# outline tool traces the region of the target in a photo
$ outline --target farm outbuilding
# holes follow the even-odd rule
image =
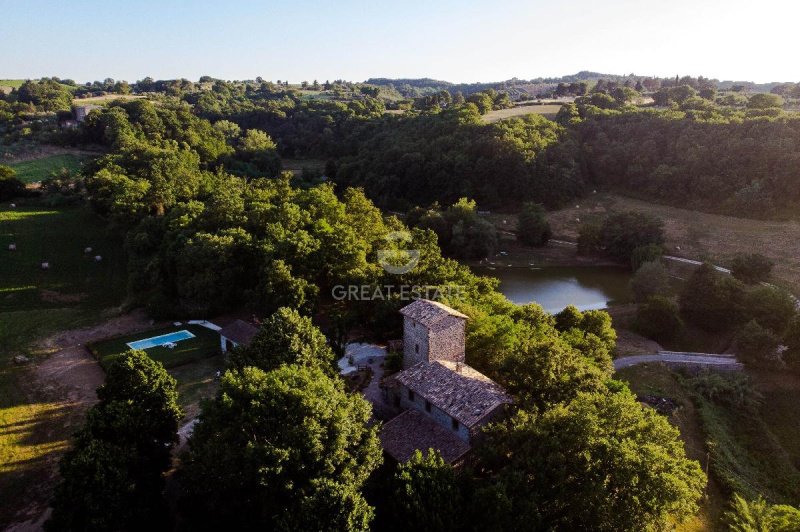
[[[242,320],[237,320],[219,330],[220,338],[220,346],[223,353],[227,352],[236,347],[249,344],[258,332],[258,328],[255,326]]]

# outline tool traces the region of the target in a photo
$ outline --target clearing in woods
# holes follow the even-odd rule
[[[68,438],[82,421],[83,410],[75,407],[82,399],[72,399],[55,389],[41,390],[30,373],[48,364],[58,362],[55,356],[38,365],[39,353],[31,343],[53,332],[87,325],[100,319],[105,309],[120,305],[124,297],[126,284],[126,266],[121,243],[109,238],[105,224],[86,207],[47,208],[32,200],[11,208],[9,203],[0,203],[0,493],[5,494],[0,510],[0,528],[12,520],[18,510],[33,512],[47,495],[41,490],[53,488],[51,479],[57,459],[68,444]],[[14,363],[14,356],[25,355],[31,362],[24,364]],[[51,267],[45,271],[40,265],[47,260]],[[92,253],[85,253],[85,247],[92,247]],[[102,261],[95,261],[95,255],[101,255]],[[17,250],[8,250],[13,243]]]
[[[106,94],[106,95],[81,98],[75,98],[73,101],[73,105],[79,106],[84,105],[102,105],[109,102],[117,100],[133,100],[146,98],[146,95],[122,94]]]
[[[700,212],[647,202],[609,193],[596,193],[577,200],[571,207],[549,212],[548,217],[555,239],[576,241],[581,224],[585,222],[597,222],[610,213],[630,210],[648,213],[664,220],[667,254],[698,260],[708,260],[717,265],[728,266],[736,253],[760,253],[774,261],[773,281],[796,294],[800,294],[800,221],[788,221],[755,220]],[[493,214],[488,217],[499,226],[504,219],[507,223],[501,227],[507,231],[516,231],[516,216]]]
[[[8,164],[16,173],[15,177],[24,183],[30,183],[39,182],[47,178],[53,173],[57,173],[64,169],[68,170],[73,175],[79,171],[87,157],[83,155],[68,154],[60,154],[19,162],[10,163]]]
[[[482,117],[484,122],[489,123],[496,122],[503,119],[531,114],[539,114],[551,120],[553,120],[562,106],[562,104],[544,104],[540,105],[518,105],[508,109],[492,110]]]

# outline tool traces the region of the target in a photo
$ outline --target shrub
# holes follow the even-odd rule
[[[762,367],[774,367],[780,365],[780,357],[777,350],[780,343],[779,339],[774,333],[758,324],[755,320],[750,320],[739,332],[736,336],[735,341],[740,359],[747,364]]]
[[[635,329],[642,334],[659,342],[673,339],[679,334],[683,327],[683,322],[680,317],[678,305],[666,297],[660,296],[653,296],[644,304],[638,306],[634,325]]]
[[[771,286],[759,286],[746,293],[743,300],[745,312],[748,318],[754,320],[777,335],[783,334],[796,313],[796,302],[787,292],[779,288]]]
[[[636,302],[643,302],[654,296],[663,296],[668,294],[670,290],[669,274],[663,264],[659,260],[642,264],[632,278],[630,284]]]
[[[681,295],[679,303],[682,314],[690,322],[706,330],[713,331],[723,331],[733,327],[742,321],[743,311],[742,301],[744,296],[744,286],[737,280],[723,275],[712,266],[708,264],[702,264],[692,275],[687,282]]]
[[[6,201],[25,195],[26,190],[24,183],[15,177],[16,174],[14,170],[7,166],[0,165],[0,201]]]
[[[658,244],[647,244],[647,245],[636,247],[631,254],[631,267],[633,271],[637,271],[644,263],[655,262],[659,260],[663,254],[663,247]]]
[[[664,242],[663,221],[655,217],[645,214],[631,211],[613,214],[607,217],[600,226],[589,224],[583,225],[579,231],[578,246],[581,253],[601,252],[617,260],[624,262],[633,262],[635,250],[639,249],[636,253],[638,263],[652,259],[660,255],[660,249]]]
[[[549,240],[552,234],[550,226],[547,221],[544,208],[541,205],[532,203],[526,203],[518,216],[517,233],[517,239],[527,245],[534,246],[544,246]]]
[[[403,354],[399,352],[390,352],[386,357],[384,363],[384,368],[387,373],[393,373],[401,370],[402,368]]]
[[[756,253],[750,254],[737,254],[734,258],[731,265],[731,272],[734,277],[748,284],[754,284],[765,281],[769,278],[774,262],[760,254]]]

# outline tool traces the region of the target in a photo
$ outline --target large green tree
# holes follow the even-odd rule
[[[293,364],[320,369],[332,376],[335,363],[334,353],[322,331],[313,324],[310,318],[300,315],[296,310],[284,307],[279,309],[263,322],[257,334],[248,346],[237,349],[230,356],[230,362],[233,367],[241,369],[247,366],[253,366],[268,372],[283,365]]]
[[[140,351],[131,351],[119,357],[109,368],[106,382],[98,391],[99,403],[88,412],[86,424],[76,435],[75,447],[65,455],[60,464],[62,481],[56,488],[52,516],[45,526],[49,530],[101,531],[114,530],[168,529],[169,521],[162,492],[164,486],[163,473],[169,468],[171,451],[178,440],[177,429],[182,413],[177,403],[176,381],[156,362]]]
[[[329,377],[316,368],[287,365],[269,372],[253,367],[228,372],[223,376],[217,398],[205,405],[192,437],[181,475],[182,483],[186,490],[184,518],[195,528],[204,530],[221,528],[291,530],[367,530],[373,510],[363,501],[360,490],[369,475],[382,462],[376,427],[368,424],[371,413],[369,403],[359,396],[345,392],[342,381]]]
[[[724,276],[711,265],[706,263],[697,268],[690,277],[684,287],[679,299],[681,311],[688,321],[705,329],[713,331],[719,331],[729,329],[741,322],[744,311],[742,302],[744,295],[742,283],[728,276]]]
[[[534,203],[526,203],[518,216],[517,225],[517,239],[528,245],[535,246],[542,246],[548,243],[552,233],[551,229],[546,217],[546,212],[542,206]]]
[[[393,530],[408,530],[449,531],[462,530],[465,525],[463,500],[459,480],[452,466],[444,462],[439,452],[434,450],[429,450],[424,453],[418,450],[406,463],[400,464],[390,481],[391,491],[388,504],[390,515],[385,519]]]
[[[681,520],[695,514],[706,479],[698,463],[687,458],[677,429],[652,409],[642,406],[626,388],[615,392],[581,393],[573,400],[538,414],[522,410],[508,421],[491,427],[483,453],[486,472],[493,476],[510,503],[511,529],[617,530],[639,531],[667,525],[670,520]]]

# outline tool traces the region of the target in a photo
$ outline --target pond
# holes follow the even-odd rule
[[[600,266],[594,267],[497,267],[493,269],[485,266],[473,267],[474,273],[498,278],[500,282],[499,291],[514,303],[523,304],[535,302],[542,306],[547,312],[556,313],[571,304],[581,310],[604,309],[612,302],[628,301],[631,297],[629,285],[630,274],[625,268]]]

